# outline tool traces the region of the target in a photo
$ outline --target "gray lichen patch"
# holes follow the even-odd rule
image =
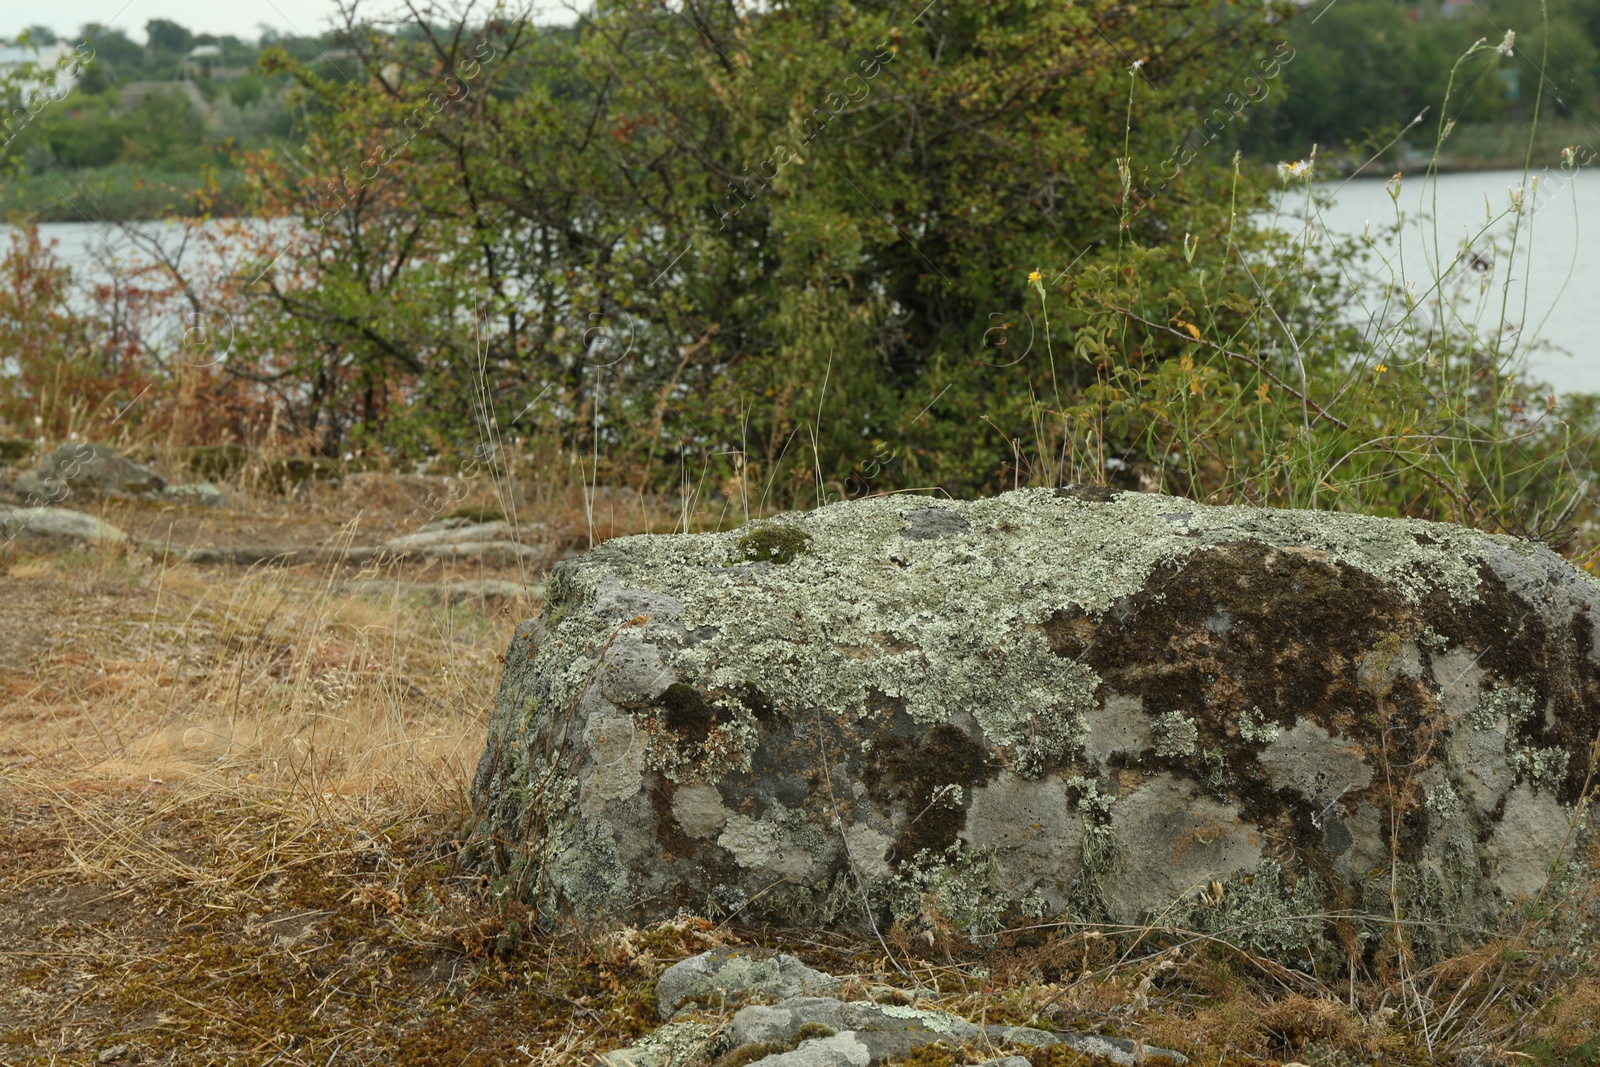
[[[1536,695],[1514,686],[1501,686],[1484,693],[1468,717],[1468,723],[1473,729],[1480,730],[1502,729],[1509,733],[1513,733],[1533,716],[1536,703]]]
[[[1194,720],[1174,711],[1161,716],[1154,721],[1153,729],[1157,739],[1155,755],[1171,757],[1193,756],[1196,752],[1199,732]]]
[[[1461,797],[1450,783],[1445,782],[1426,790],[1425,808],[1436,818],[1443,822],[1448,822],[1465,815],[1466,807]]]
[[[1240,737],[1247,742],[1254,744],[1268,744],[1277,739],[1280,729],[1278,723],[1268,719],[1258,706],[1253,706],[1239,714],[1238,730]]]
[[[771,957],[755,957],[730,949],[716,949],[675,963],[664,972],[656,984],[657,1005],[661,1018],[668,1019],[687,1005],[694,1003],[714,1007],[758,996],[785,998],[799,995],[831,992],[841,984],[837,978],[807,966],[794,956],[781,954]]]
[[[1520,761],[1535,789],[1541,789],[1548,792],[1554,792],[1566,778],[1571,757],[1567,751],[1555,748],[1525,750],[1521,755]]]
[[[1241,869],[1191,895],[1183,908],[1177,909],[1172,920],[1195,929],[1211,933],[1265,955],[1281,958],[1316,959],[1316,946],[1325,942],[1318,916],[1326,886],[1314,875],[1291,880],[1278,862],[1269,858],[1248,869]]]
[[[784,815],[770,813],[758,820],[743,814],[734,814],[728,820],[717,843],[729,851],[738,864],[761,876],[802,881],[812,875],[829,844],[818,830],[796,813]]]
[[[594,915],[624,896],[629,887],[629,873],[620,860],[615,839],[607,830],[590,824],[573,834],[569,845],[556,859],[558,889],[580,914]]]
[[[686,1021],[666,1024],[642,1038],[634,1045],[602,1055],[598,1060],[601,1067],[681,1067],[681,1065],[710,1062],[725,1045],[717,1027],[705,1023]]]
[[[666,688],[652,706],[653,713],[642,721],[647,738],[646,764],[677,784],[716,781],[731,773],[749,771],[758,733],[753,713],[736,701],[714,702],[688,684],[674,683]]]

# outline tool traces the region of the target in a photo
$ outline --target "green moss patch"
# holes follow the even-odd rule
[[[742,558],[749,562],[768,562],[778,565],[790,564],[798,556],[808,551],[811,535],[793,527],[781,525],[766,525],[746,533],[739,539],[738,546]]]

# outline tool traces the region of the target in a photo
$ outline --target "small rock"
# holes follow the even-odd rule
[[[162,494],[176,501],[204,506],[214,506],[220,504],[226,496],[221,488],[210,482],[199,482],[168,486],[162,490]]]
[[[839,979],[808,967],[792,955],[781,954],[771,959],[759,960],[726,949],[717,949],[682,961],[667,969],[657,982],[656,993],[661,1016],[668,1019],[685,1002],[692,999],[726,999],[760,994],[782,999],[803,993],[826,992],[838,987]]]
[[[939,1041],[962,1043],[983,1041],[991,1045],[1038,1047],[1063,1044],[1090,1055],[1103,1057],[1123,1067],[1145,1062],[1181,1065],[1189,1061],[1179,1053],[1123,1039],[1076,1033],[1055,1033],[1028,1027],[997,1025],[981,1026],[941,1011],[865,1002],[845,1002],[832,998],[796,997],[772,1006],[752,1005],[737,1012],[728,1025],[727,1036],[732,1049],[753,1043],[784,1044],[794,1041],[804,1025],[825,1026],[840,1033],[848,1031],[868,1050],[870,1062],[876,1064]]]
[[[1018,1045],[1029,1048],[1040,1047],[1063,1043],[1071,1043],[1066,1039],[1072,1035],[1064,1035],[1029,1027],[991,1024],[983,1027],[987,1039],[994,1044]]]
[[[844,1002],[833,998],[799,997],[780,1002],[777,1006],[749,1006],[735,1014],[728,1027],[729,1044],[735,1049],[750,1043],[783,1044],[794,1042],[803,1026],[824,1026],[837,1032],[853,1032],[855,1039],[867,1048],[872,1063],[899,1056],[940,1040],[959,1042],[984,1038],[985,1029],[943,1012],[867,1002]]]
[[[647,1035],[635,1045],[600,1055],[598,1059],[600,1067],[673,1067],[699,1059],[704,1059],[720,1048],[720,1040],[714,1027],[699,1023],[684,1022],[667,1024]]]
[[[103,1064],[112,1062],[122,1057],[127,1051],[127,1044],[117,1044],[101,1051],[97,1057],[97,1062]]]
[[[1059,1042],[1089,1056],[1104,1058],[1122,1067],[1133,1067],[1140,1064],[1158,1064],[1164,1062],[1180,1065],[1189,1063],[1188,1058],[1177,1052],[1125,1039],[1078,1033],[1058,1034]]]
[[[985,1061],[978,1067],[1031,1067],[1029,1061],[1019,1056],[1006,1056]]]
[[[866,1067],[873,1061],[869,1049],[854,1032],[845,1031],[831,1036],[802,1041],[794,1050],[770,1055],[755,1061],[750,1067]]]
[[[121,529],[96,517],[67,509],[52,507],[16,507],[0,504],[0,541],[9,542],[16,538],[37,538],[84,542],[92,544],[119,544],[127,541],[127,536]]]
[[[426,524],[416,532],[395,537],[386,542],[386,547],[394,549],[414,549],[449,543],[458,544],[512,540],[514,536],[511,526],[503,521],[480,523],[461,522],[452,518]]]

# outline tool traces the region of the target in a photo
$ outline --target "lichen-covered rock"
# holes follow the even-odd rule
[[[820,1030],[850,1037],[849,1047],[862,1050],[864,1063],[876,1064],[902,1057],[935,1042],[988,1047],[1040,1048],[1060,1044],[1131,1067],[1136,1063],[1185,1065],[1189,1060],[1175,1051],[1138,1044],[1125,1039],[1089,1034],[1051,1032],[1028,1027],[997,1024],[981,1025],[942,1011],[863,1001],[847,1002],[831,998],[794,997],[772,1006],[751,1006],[740,1010],[730,1020],[721,1038],[734,1053],[743,1048],[783,1046],[808,1033]],[[802,1067],[799,1059],[786,1064],[772,1057],[753,1061],[763,1067]],[[798,1048],[803,1049],[811,1042],[801,1042]]]
[[[760,959],[729,949],[715,949],[683,960],[666,969],[657,981],[656,992],[659,1013],[663,1019],[670,1018],[685,1002],[726,1001],[753,996],[784,998],[810,993],[829,992],[838,986],[839,979],[809,967],[792,955],[780,954],[769,959]]]
[[[177,502],[205,506],[217,506],[223,503],[227,496],[226,492],[218,486],[210,482],[197,482],[166,486],[162,491],[162,495]]]
[[[1541,545],[1437,523],[1207,505],[1162,496],[1071,489],[1027,490],[967,503],[880,497],[768,520],[734,533],[620,538],[556,568],[542,621],[521,625],[510,645],[487,746],[474,785],[491,862],[518,872],[548,908],[563,902],[583,914],[694,911],[857,924],[932,915],[982,933],[1011,914],[1186,923],[1286,958],[1344,957],[1356,940],[1331,949],[1324,922],[1297,915],[1404,915],[1410,949],[1425,953],[1492,924],[1508,902],[1573,877],[1586,829],[1578,808],[1600,722],[1600,646],[1592,617],[1600,586]]]
[[[34,507],[16,507],[0,504],[0,544],[8,544],[16,540],[27,546],[38,540],[55,541],[70,544],[100,545],[105,546],[123,544],[128,536],[118,527],[97,517],[68,509],[44,506]]]
[[[598,1058],[601,1067],[682,1067],[686,1065],[706,1062],[726,1044],[719,1036],[716,1027],[697,1022],[687,1021],[667,1024],[648,1034],[634,1045],[607,1053]]]
[[[855,1032],[845,1031],[825,1037],[812,1038],[799,1043],[795,1049],[766,1056],[752,1062],[750,1067],[868,1067],[873,1062],[869,1048]]]
[[[152,470],[122,455],[106,445],[68,442],[45,456],[36,470],[17,479],[14,490],[33,504],[60,502],[72,491],[109,492],[136,494],[159,492],[165,487],[165,481]]]
[[[675,1019],[631,1045],[599,1056],[602,1067],[703,1067],[717,1060],[759,1067],[862,1067],[900,1060],[927,1045],[938,1043],[987,1049],[1010,1048],[1032,1049],[1061,1044],[1123,1067],[1167,1063],[1180,1067],[1189,1061],[1180,1053],[1123,1039],[1094,1034],[1053,1032],[1025,1026],[975,1023],[947,1012],[901,1004],[795,994],[794,990],[833,989],[842,980],[810,968],[793,956],[758,959],[731,949],[718,949],[675,964],[657,980],[656,993],[663,1017]],[[718,999],[742,995],[775,996],[777,1003],[746,1005],[719,1027],[683,1016],[689,999]],[[1026,1067],[1027,1061],[1017,1056],[990,1060],[984,1067]]]

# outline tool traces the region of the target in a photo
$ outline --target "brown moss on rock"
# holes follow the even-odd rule
[[[954,845],[965,824],[973,788],[987,783],[1000,769],[985,747],[954,726],[943,723],[910,740],[893,736],[874,748],[865,779],[870,791],[875,789],[882,804],[901,805],[914,814],[897,837],[886,859],[893,865],[903,865],[924,851],[942,853]]]
[[[1289,828],[1295,847],[1316,848],[1323,843],[1329,804],[1349,815],[1363,794],[1358,788],[1336,796],[1344,782],[1307,782],[1298,789],[1276,781],[1261,762],[1261,736],[1292,731],[1304,720],[1370,755],[1382,747],[1378,736],[1389,730],[1399,760],[1415,761],[1424,719],[1437,712],[1420,677],[1388,679],[1379,694],[1361,678],[1374,653],[1374,640],[1391,647],[1422,626],[1421,615],[1398,591],[1372,576],[1314,554],[1249,542],[1224,544],[1161,567],[1145,589],[1123,600],[1097,623],[1081,612],[1061,613],[1042,624],[1055,653],[1090,665],[1111,691],[1138,698],[1145,714],[1158,722],[1171,715],[1191,724],[1197,736],[1186,754],[1164,752],[1160,745],[1121,757],[1116,764],[1186,776],[1234,799],[1250,822]],[[1219,753],[1220,774],[1209,777],[1196,752]]]

